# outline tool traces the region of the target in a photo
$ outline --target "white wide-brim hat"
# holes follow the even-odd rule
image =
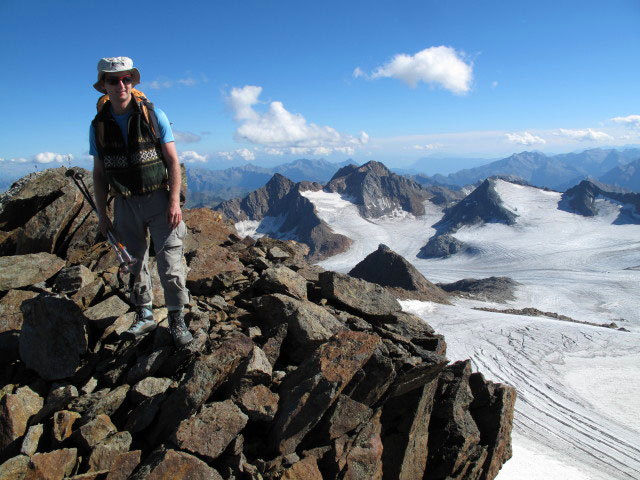
[[[140,83],[140,74],[138,70],[134,68],[132,59],[127,57],[111,57],[107,58],[103,58],[99,61],[97,66],[98,74],[98,81],[93,85],[95,89],[104,94],[107,93],[102,84],[103,77],[105,73],[130,72],[133,78],[133,86],[134,86]]]

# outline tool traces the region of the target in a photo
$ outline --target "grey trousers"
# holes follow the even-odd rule
[[[134,305],[141,305],[151,303],[153,299],[152,286],[148,263],[149,247],[147,232],[149,232],[154,245],[158,271],[164,293],[167,306],[176,307],[189,303],[189,294],[185,284],[185,273],[182,260],[183,256],[183,240],[186,235],[186,226],[183,221],[174,229],[170,229],[167,219],[168,199],[168,191],[160,190],[150,194],[125,198],[116,195],[114,206],[114,229],[118,237],[124,244],[130,254],[138,260],[132,269],[133,285],[131,292],[131,300]]]

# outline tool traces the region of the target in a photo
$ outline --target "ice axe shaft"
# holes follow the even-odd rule
[[[123,273],[129,272],[130,268],[137,263],[137,260],[129,254],[126,248],[117,238],[114,232],[110,229],[107,230],[107,239],[120,263],[119,269]],[[98,215],[96,204],[88,188],[84,182],[82,173],[72,169],[67,169],[66,176],[71,177],[78,189],[94,212]]]

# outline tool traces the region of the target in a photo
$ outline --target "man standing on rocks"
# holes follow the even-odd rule
[[[152,289],[149,269],[147,231],[151,236],[155,248],[158,270],[167,303],[169,324],[175,345],[181,346],[191,342],[192,336],[185,326],[183,307],[190,300],[185,284],[185,274],[182,262],[183,242],[186,232],[179,201],[181,179],[179,162],[169,121],[161,110],[147,106],[131,92],[140,81],[140,74],[129,57],[101,58],[98,64],[98,78],[93,88],[110,97],[92,121],[90,132],[90,153],[94,158],[93,180],[95,200],[98,212],[100,230],[106,238],[107,230],[112,229],[137,261],[132,269],[131,299],[136,308],[136,320],[126,335],[135,338],[156,328],[152,310]],[[107,215],[107,197],[110,191],[115,196],[113,225]],[[153,119],[154,112],[157,119],[157,126]]]

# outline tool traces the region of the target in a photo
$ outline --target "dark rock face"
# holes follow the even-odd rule
[[[497,466],[511,457],[510,435],[504,435],[511,427],[509,420],[516,397],[514,388],[485,382],[480,374],[471,374],[470,361],[456,363],[446,368],[439,381],[435,404],[429,428],[429,453],[427,464],[428,477],[433,479],[494,478],[498,471]],[[498,415],[506,422],[495,423],[490,420]],[[501,436],[502,440],[495,442],[496,437]],[[485,422],[491,422],[489,429]],[[456,464],[465,466],[456,468]]]
[[[439,284],[437,285],[445,291],[458,296],[495,302],[504,303],[511,300],[515,300],[515,288],[520,284],[508,277],[491,277],[483,279],[465,279],[448,284]]]
[[[441,289],[429,281],[414,267],[405,259],[386,246],[381,244],[378,249],[370,254],[353,268],[349,273],[350,276],[378,284],[387,288],[401,299],[414,299],[439,303],[449,304],[446,293]]]
[[[37,371],[41,377],[47,380],[56,380],[72,376],[80,364],[81,356],[87,352],[87,329],[86,320],[75,303],[67,299],[43,294],[35,298],[24,302],[23,307],[24,322],[20,334],[20,355],[23,362],[29,367]]]
[[[510,455],[510,438],[515,392],[509,387],[493,384],[460,363],[447,367],[445,339],[419,318],[402,311],[391,290],[361,279],[315,268],[303,260],[310,249],[293,241],[238,239],[223,223],[213,219],[214,227],[192,223],[191,267],[196,270],[198,257],[212,251],[237,264],[237,271],[199,272],[204,286],[186,307],[186,321],[195,340],[180,349],[173,345],[163,309],[156,309],[157,329],[136,340],[122,336],[136,315],[118,297],[113,265],[104,253],[90,253],[86,263],[71,264],[62,276],[51,273],[31,284],[7,291],[0,300],[0,311],[4,314],[0,339],[19,337],[19,348],[2,348],[3,369],[0,373],[0,476],[43,477],[163,479],[168,478],[358,479],[471,478],[492,479]],[[400,285],[421,284],[401,265]],[[384,259],[399,261],[392,252],[381,252]],[[199,211],[192,218],[218,218]]]
[[[592,181],[584,180],[579,184],[565,192],[559,205],[559,209],[573,213],[577,213],[584,216],[595,216],[598,212],[596,200],[603,197],[614,202],[622,205],[622,209],[616,223],[639,223],[638,217],[640,214],[640,193],[623,193],[612,191],[614,189]]]
[[[507,210],[503,207],[501,199],[495,189],[496,178],[490,178],[485,181],[464,199],[451,208],[447,210],[443,218],[434,226],[444,233],[453,233],[463,226],[468,226],[487,223],[504,223],[508,225],[513,225],[517,217],[514,213]]]
[[[229,219],[235,223],[244,220],[262,220],[269,210],[273,207],[294,188],[295,183],[280,174],[275,174],[266,184],[265,186],[258,189],[248,195],[241,200],[235,199],[223,202],[215,209],[220,211]]]
[[[415,215],[423,215],[425,211],[423,202],[434,196],[411,179],[392,173],[382,163],[371,161],[361,166],[351,165],[344,167],[338,171],[324,189],[328,192],[336,192],[352,198],[359,207],[362,215],[367,218],[374,218],[390,214],[400,209]]]
[[[450,236],[463,226],[469,226],[487,223],[503,223],[509,225],[515,224],[517,215],[505,208],[495,188],[496,176],[486,180],[466,197],[451,208],[447,209],[442,219],[434,225],[437,232],[420,251],[418,256],[422,258],[445,257],[459,252],[468,251],[468,247],[461,242]],[[511,177],[507,181],[516,181]]]
[[[221,203],[216,209],[220,211],[230,220],[234,222],[245,220],[263,221],[258,228],[257,233],[269,235],[274,238],[293,239],[309,246],[310,250],[307,258],[311,260],[317,260],[346,251],[352,241],[345,236],[334,233],[326,223],[319,218],[312,203],[308,199],[301,195],[301,191],[322,189],[320,185],[308,182],[303,182],[296,184],[277,173],[264,187],[253,192],[240,201],[236,199]]]
[[[417,256],[420,258],[441,258],[467,251],[471,251],[472,249],[454,237],[448,234],[444,234],[442,235],[435,235],[429,239],[426,245],[421,248]]]

